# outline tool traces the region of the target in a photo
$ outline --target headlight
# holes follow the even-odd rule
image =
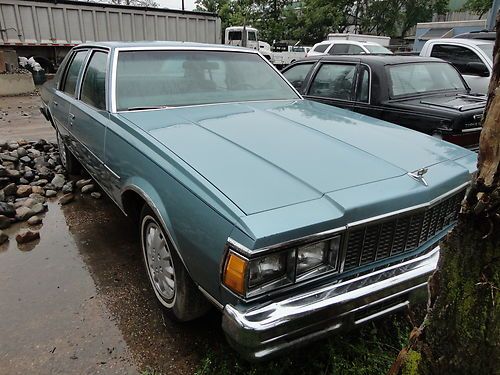
[[[303,246],[297,249],[297,259],[296,274],[297,278],[303,279],[302,275],[307,274],[310,276],[320,273],[333,270],[337,270],[338,258],[340,250],[341,236],[337,236],[329,240],[319,242]]]
[[[280,277],[284,275],[286,271],[287,259],[287,253],[276,253],[258,259],[250,262],[249,269],[249,282],[248,284],[250,288],[263,283]]]
[[[287,249],[253,259],[247,259],[238,255],[231,250],[228,254],[223,271],[223,283],[232,290],[245,297],[251,297],[265,292],[328,272],[338,271],[339,257],[341,242],[341,235],[332,238],[301,246]]]

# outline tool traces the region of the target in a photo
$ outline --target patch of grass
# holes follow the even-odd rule
[[[385,374],[388,370],[402,347],[406,345],[411,326],[402,315],[396,315],[391,318],[368,324],[357,330],[333,335],[330,339],[321,341],[297,350],[271,361],[254,364],[244,361],[231,349],[227,345],[223,345],[218,351],[208,349],[195,374],[200,375],[216,374],[221,375],[236,375],[240,374],[251,375],[263,374],[267,375],[304,374],[358,375]]]

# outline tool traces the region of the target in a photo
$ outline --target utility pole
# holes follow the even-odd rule
[[[487,22],[487,26],[488,30],[493,31],[495,26],[496,18],[496,16],[500,8],[500,0],[493,0],[492,2],[492,6]]]
[[[185,9],[185,0],[182,0],[182,11],[186,10]]]

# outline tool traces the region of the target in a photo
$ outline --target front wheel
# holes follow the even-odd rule
[[[149,206],[145,205],[142,210],[141,217],[141,245],[147,274],[154,292],[158,300],[170,316],[179,321],[190,321],[203,315],[209,310],[210,305],[191,279],[158,218]]]

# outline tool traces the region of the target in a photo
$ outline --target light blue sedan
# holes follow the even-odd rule
[[[44,114],[57,131],[61,157],[68,172],[75,173],[82,165],[125,214],[138,222],[146,270],[157,298],[173,317],[184,322],[199,317],[213,305],[223,313],[222,325],[229,343],[248,359],[261,359],[395,311],[426,295],[426,282],[439,257],[439,242],[455,222],[462,197],[476,166],[476,154],[462,148],[398,126],[330,106],[306,100],[256,51],[222,46],[184,43],[147,42],[139,43],[95,43],[76,46],[64,60],[54,80],[46,84],[42,93]]]

